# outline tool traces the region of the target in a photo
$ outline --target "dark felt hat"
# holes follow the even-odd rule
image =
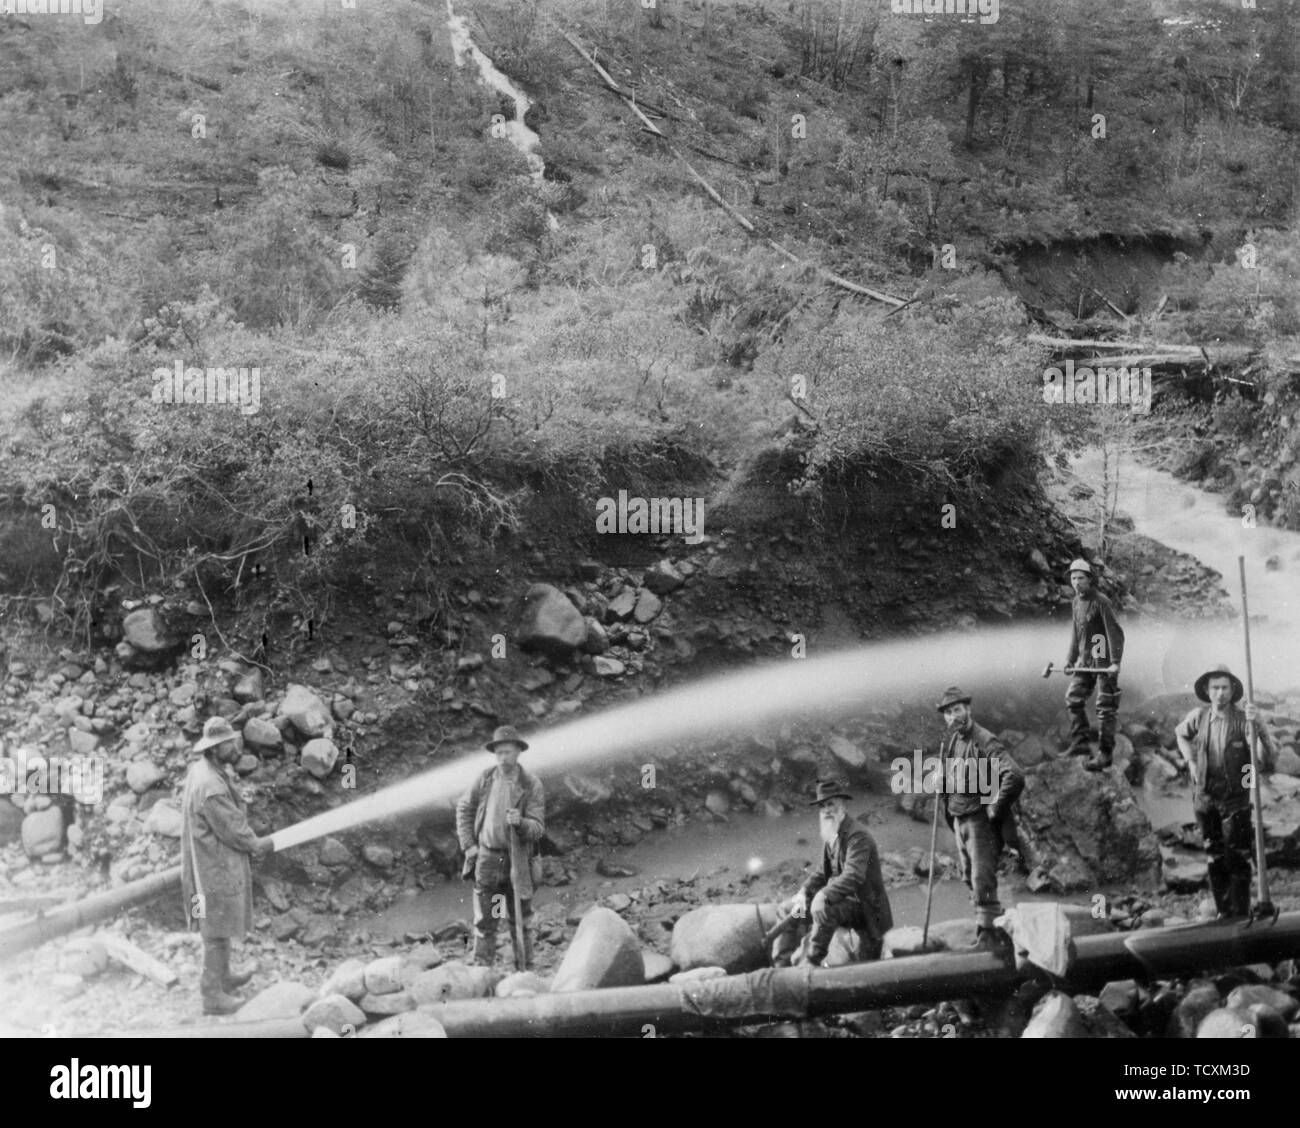
[[[1230,672],[1227,666],[1222,665],[1204,673],[1194,682],[1194,691],[1197,698],[1208,703],[1209,699],[1207,689],[1209,680],[1214,677],[1226,677],[1230,679],[1232,690],[1232,703],[1234,704],[1240,701],[1244,695],[1244,686],[1240,679]]]
[[[494,751],[499,744],[514,743],[520,746],[521,750],[527,750],[529,746],[515,727],[507,725],[494,729],[493,738],[484,745],[490,751]]]
[[[807,805],[818,805],[829,799],[839,798],[849,802],[853,798],[842,781],[833,779],[831,780],[817,780],[816,785],[816,797]]]
[[[964,693],[959,687],[951,686],[944,693],[941,700],[936,707],[940,712],[952,705],[960,703],[970,704],[972,700],[970,696]]]

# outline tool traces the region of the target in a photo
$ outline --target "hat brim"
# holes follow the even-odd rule
[[[485,748],[490,751],[495,752],[497,748],[506,745],[516,745],[521,752],[528,750],[529,746],[525,741],[512,738],[507,739],[490,741],[486,743]]]
[[[203,751],[223,743],[238,741],[239,733],[231,732],[230,734],[217,737],[206,737],[199,740],[194,746],[194,751]]]
[[[813,806],[817,806],[831,799],[842,799],[847,802],[852,800],[852,796],[846,792],[836,792],[831,794],[822,796],[813,800],[809,801],[808,805]]]
[[[970,705],[973,699],[967,696],[943,701],[936,706],[937,711],[942,712],[953,705],[958,704],[965,704]]]
[[[1207,689],[1209,680],[1216,677],[1227,677],[1232,685],[1232,694],[1231,702],[1236,705],[1244,696],[1244,686],[1242,682],[1236,675],[1220,670],[1212,670],[1201,675],[1194,684],[1195,697],[1204,702],[1209,703],[1208,693]]]

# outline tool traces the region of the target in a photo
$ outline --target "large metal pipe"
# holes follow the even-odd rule
[[[0,961],[78,929],[113,917],[126,910],[148,902],[180,887],[181,866],[170,869],[53,910],[0,930]]]
[[[806,1018],[948,999],[1008,994],[1021,982],[1041,973],[1015,968],[1009,958],[989,951],[935,953],[828,969],[767,969],[744,975],[687,983],[615,988],[511,999],[451,1002],[429,1008],[451,1037],[544,1037],[643,1036],[702,1031],[774,1020]],[[1111,980],[1178,974],[1300,956],[1300,913],[1287,913],[1274,924],[1207,924],[1083,936],[1074,940],[1075,958],[1060,985],[1072,991],[1095,990]],[[263,1022],[198,1024],[164,1030],[116,1032],[112,1037],[308,1037],[308,1032],[296,1018]]]
[[[711,1026],[740,1025],[774,1019],[792,1019],[1010,992],[1025,976],[1008,959],[987,951],[921,955],[828,969],[769,969],[742,976],[680,984],[618,988],[512,999],[452,1002],[438,1008],[437,1016],[450,1037],[642,1036],[705,1030]],[[1061,985],[1075,991],[1095,989],[1112,980],[1278,960],[1300,956],[1300,913],[1287,913],[1273,925],[1216,924],[1087,936],[1075,940],[1075,958]]]

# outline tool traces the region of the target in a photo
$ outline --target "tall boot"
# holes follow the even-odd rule
[[[495,962],[496,939],[496,932],[487,932],[480,929],[475,931],[474,943],[470,963],[472,965],[491,967]]]
[[[229,939],[204,939],[204,964],[200,984],[203,1014],[208,1015],[225,1015],[235,1013],[243,1004],[243,1000],[227,993],[224,985],[230,973],[229,965],[230,943]]]
[[[531,923],[526,922],[523,927],[523,960],[522,969],[530,971],[533,967],[535,931]]]
[[[1235,873],[1229,878],[1227,900],[1230,916],[1248,916],[1251,908],[1251,875]]]
[[[236,968],[228,968],[223,984],[225,992],[233,992],[247,985],[253,977],[260,969],[258,962],[254,960],[250,963]]]
[[[1217,912],[1220,917],[1233,916],[1230,892],[1230,879],[1226,871],[1226,867],[1221,859],[1212,859],[1208,866],[1208,879]]]

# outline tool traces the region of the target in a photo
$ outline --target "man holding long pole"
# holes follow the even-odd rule
[[[463,876],[474,880],[474,963],[490,966],[494,962],[498,921],[507,915],[511,921],[517,968],[525,971],[532,963],[531,920],[534,879],[532,869],[533,854],[544,833],[544,793],[541,781],[518,764],[519,755],[529,747],[514,727],[502,725],[485,747],[495,755],[497,763],[485,771],[457,803],[457,834],[465,856]]]
[[[1249,916],[1252,838],[1251,813],[1252,791],[1259,786],[1259,769],[1253,767],[1249,733],[1253,727],[1264,754],[1260,768],[1270,773],[1275,756],[1275,744],[1272,734],[1259,718],[1253,701],[1247,701],[1244,710],[1235,707],[1245,694],[1242,682],[1223,665],[1205,673],[1194,683],[1195,694],[1206,706],[1192,710],[1175,729],[1178,745],[1191,774],[1195,817],[1209,855],[1208,876],[1218,915],[1224,919]],[[1266,883],[1261,834],[1258,864]],[[1265,883],[1261,906],[1268,901]]]

